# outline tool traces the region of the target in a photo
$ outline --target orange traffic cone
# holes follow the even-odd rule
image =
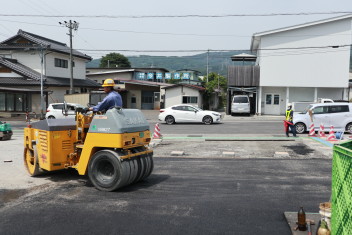
[[[162,137],[159,126],[159,123],[156,123],[153,136],[153,139],[160,139]]]
[[[337,140],[334,133],[334,128],[332,125],[330,128],[329,136],[327,137],[327,141],[337,141]]]
[[[307,136],[311,137],[315,137],[315,135],[316,137],[314,128],[314,124],[313,122],[310,126],[309,135]]]
[[[326,137],[324,127],[325,126],[321,123],[320,125],[319,136],[320,137]]]

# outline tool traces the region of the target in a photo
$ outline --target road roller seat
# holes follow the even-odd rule
[[[31,123],[32,128],[49,131],[55,131],[72,130],[76,130],[76,122],[74,118],[66,118],[64,119],[47,119],[36,122]]]

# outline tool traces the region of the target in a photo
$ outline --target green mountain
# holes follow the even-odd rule
[[[151,56],[147,55],[133,56],[127,56],[133,68],[151,68],[151,67],[168,69],[170,71],[186,69],[196,70],[201,72],[201,75],[205,76],[207,73],[207,63],[208,65],[209,73],[214,72],[227,77],[227,68],[229,65],[242,64],[242,62],[235,62],[231,61],[231,56],[242,53],[250,53],[247,51],[229,51],[225,52],[213,52],[205,53],[189,56]],[[88,63],[87,62],[87,66],[92,68],[99,67],[100,59],[95,59]]]

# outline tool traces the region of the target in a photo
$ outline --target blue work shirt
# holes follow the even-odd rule
[[[104,101],[97,103],[99,104],[93,107],[93,111],[101,111],[110,109],[116,106],[122,107],[122,99],[119,93],[115,91],[111,91],[103,100]]]

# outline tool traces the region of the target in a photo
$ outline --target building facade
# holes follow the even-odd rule
[[[255,58],[255,65],[235,66],[228,66],[228,111],[230,108],[231,96],[238,93],[251,95],[251,106],[255,106],[255,110],[251,113],[274,115],[284,115],[288,103],[297,102],[317,102],[319,98],[329,98],[335,100],[349,100],[349,81],[351,73],[352,14],[293,26],[253,34],[251,44],[251,50]],[[245,60],[249,56],[243,57]]]
[[[23,113],[27,111],[40,112],[47,107],[49,103],[64,101],[64,95],[67,94],[70,88],[70,74],[69,57],[70,48],[63,43],[31,33],[19,30],[17,34],[0,43],[0,112],[13,113]],[[87,92],[100,86],[97,83],[86,79],[86,62],[90,61],[91,57],[73,49],[73,77],[74,93]],[[42,98],[44,101],[44,107],[42,107]]]
[[[252,38],[251,46],[251,50],[256,53],[257,59],[256,64],[260,66],[260,77],[259,86],[257,90],[258,113],[275,115],[284,114],[288,103],[304,101],[315,102],[320,98],[329,98],[335,100],[349,100],[349,85],[352,29],[351,31],[352,15],[346,15],[338,17],[318,21],[254,34]]]

